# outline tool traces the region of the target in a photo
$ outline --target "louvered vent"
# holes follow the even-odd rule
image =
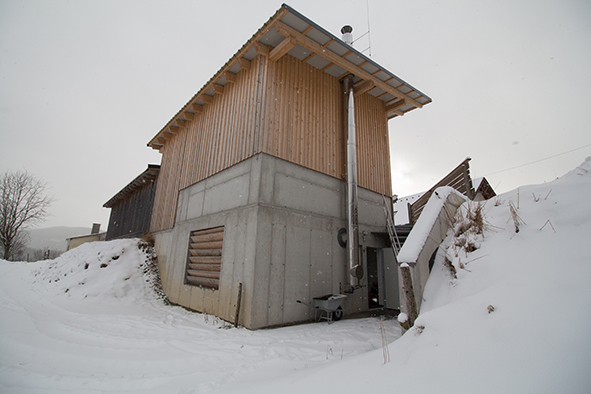
[[[189,259],[186,274],[186,283],[197,286],[215,289],[219,289],[219,284],[221,265],[224,227],[211,228],[213,229],[193,231],[190,236],[189,255]]]

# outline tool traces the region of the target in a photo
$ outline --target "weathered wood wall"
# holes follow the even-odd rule
[[[227,83],[221,94],[215,94],[211,103],[205,105],[203,112],[169,139],[161,150],[163,156],[154,207],[151,232],[173,228],[179,190],[185,188],[256,154],[263,152],[340,179],[346,174],[345,133],[343,122],[343,95],[340,83],[337,79],[287,54],[274,63],[261,55],[253,59],[249,69],[240,71],[234,83]],[[387,116],[383,102],[367,94],[356,96],[356,121],[359,186],[391,196],[391,187]]]
[[[106,240],[125,238],[140,237],[149,232],[154,198],[155,194],[157,181],[155,179],[111,207],[111,211],[108,228],[106,236]]]
[[[469,164],[470,158],[466,158],[464,161],[426,192],[416,201],[410,205],[409,214],[410,223],[414,225],[417,221],[429,199],[438,187],[449,186],[455,189],[459,192],[467,196],[471,201],[475,195],[469,169]]]

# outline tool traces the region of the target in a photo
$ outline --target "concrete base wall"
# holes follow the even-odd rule
[[[197,311],[213,314],[234,323],[239,283],[243,284],[240,317],[240,325],[253,329],[310,320],[314,313],[296,300],[311,302],[312,298],[331,293],[339,293],[346,280],[346,249],[340,246],[337,238],[339,229],[346,227],[345,209],[346,189],[345,182],[265,154],[259,154],[226,170],[180,191],[175,228],[155,234],[157,251],[164,290],[171,301]],[[219,291],[183,284],[187,263],[190,231],[225,226]],[[386,231],[382,195],[359,188],[360,243],[362,247],[384,248],[386,244],[384,237],[373,233]],[[362,288],[349,295],[343,306],[346,314],[368,310],[366,274],[361,281]]]

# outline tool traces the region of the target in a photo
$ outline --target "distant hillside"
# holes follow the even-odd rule
[[[51,228],[33,229],[29,230],[30,241],[27,246],[29,249],[48,249],[58,251],[66,251],[66,238],[68,238],[81,235],[90,234],[92,228],[88,227],[49,227]]]

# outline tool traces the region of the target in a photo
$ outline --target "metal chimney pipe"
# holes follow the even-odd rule
[[[342,38],[345,43],[351,46],[352,46],[353,36],[352,37],[352,32],[353,28],[349,25],[346,25],[342,27],[341,32],[343,34]]]
[[[363,275],[363,269],[359,263],[358,207],[357,188],[357,167],[356,144],[356,135],[354,105],[353,82],[353,76],[351,75],[345,79],[345,91],[348,97],[347,137],[347,214],[348,228],[347,232],[348,238],[348,252],[349,284],[355,287],[359,285],[359,280]]]

